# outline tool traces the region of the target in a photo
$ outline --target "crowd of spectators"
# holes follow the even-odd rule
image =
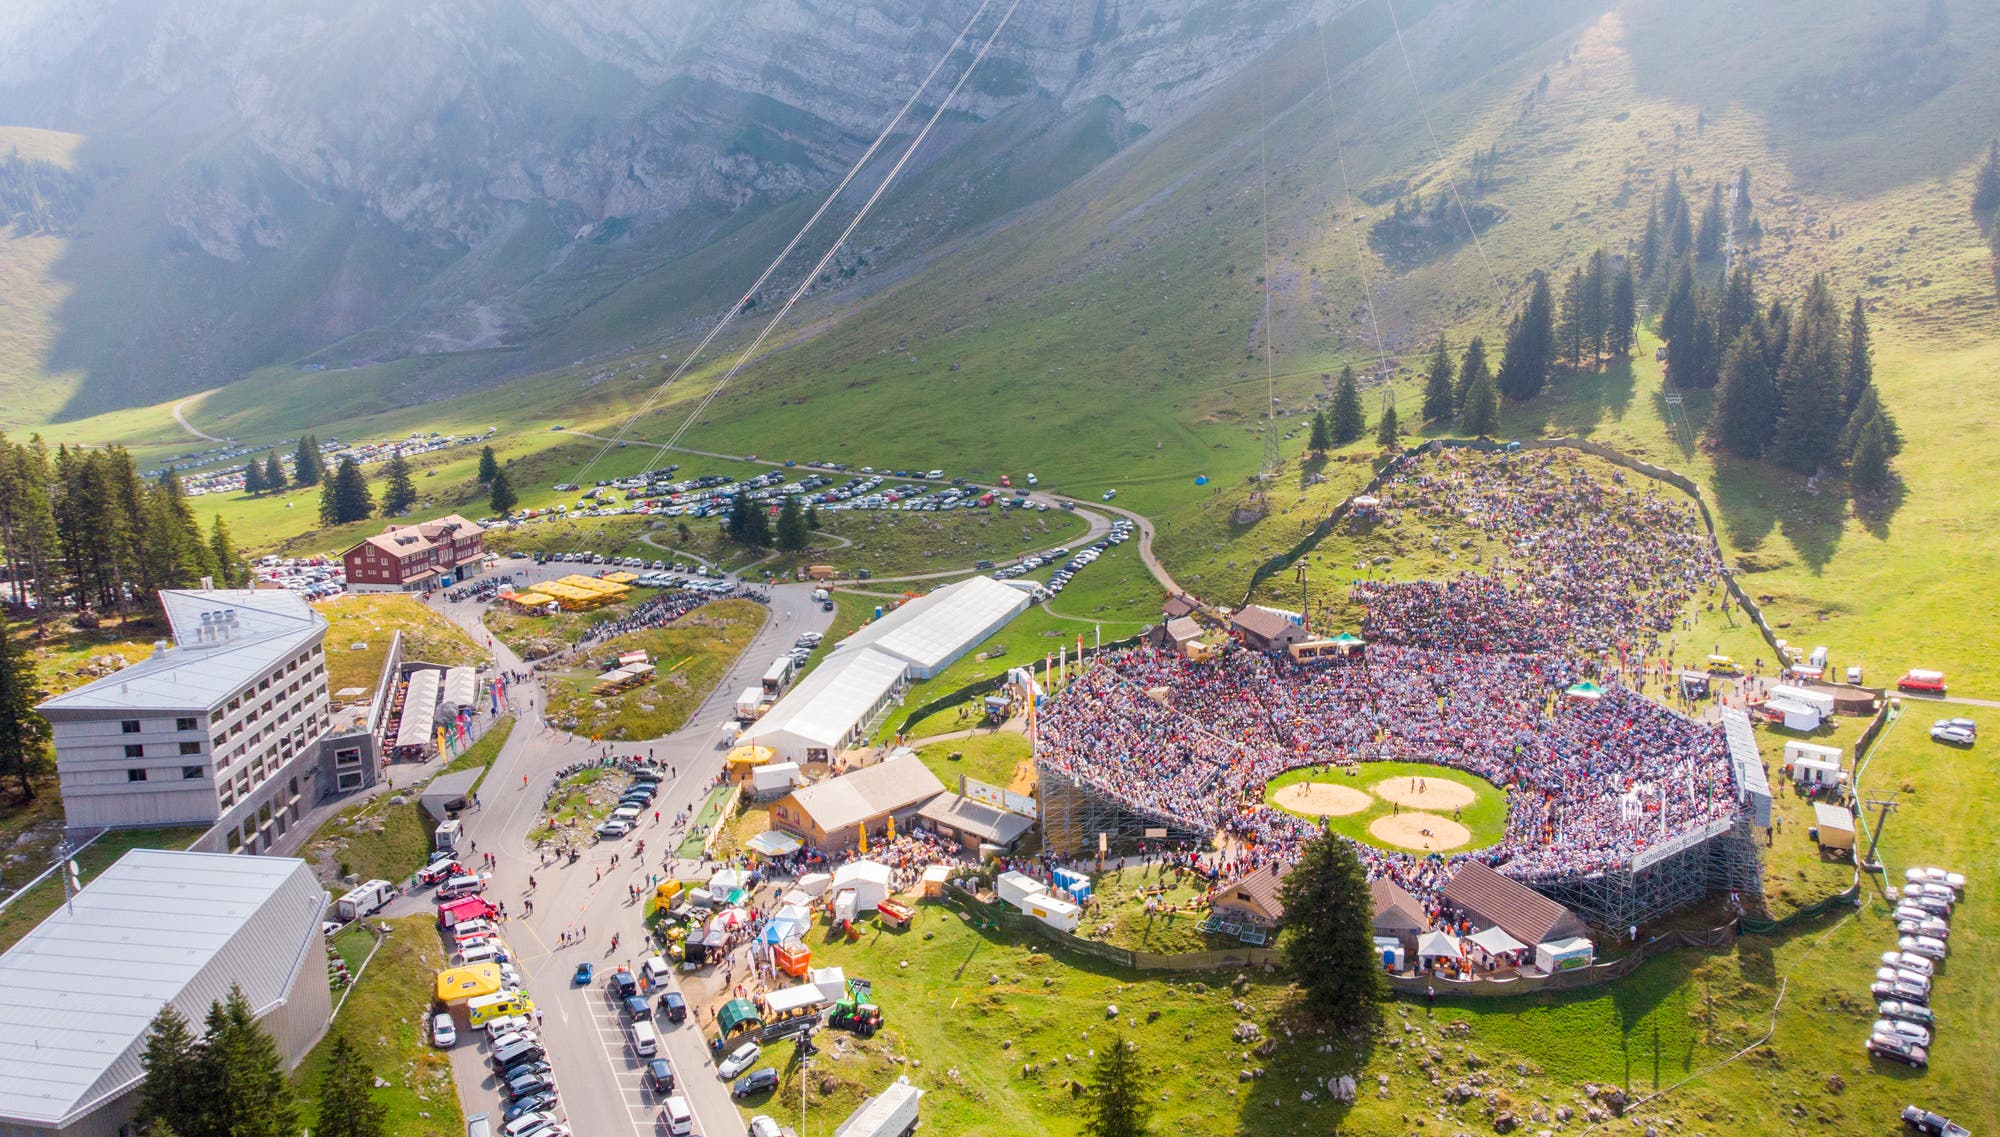
[[[1602,667],[1607,650],[1642,658],[1717,578],[1717,560],[1690,507],[1655,494],[1609,485],[1550,455],[1470,455],[1448,452],[1411,466],[1382,494],[1387,521],[1412,508],[1494,534],[1508,552],[1483,559],[1487,570],[1444,583],[1356,583],[1368,645],[1350,658],[1300,662],[1232,647],[1204,663],[1146,646],[1105,653],[1040,718],[1039,762],[1139,814],[1187,830],[1226,834],[1235,870],[1291,861],[1320,824],[1264,805],[1265,783],[1285,770],[1391,760],[1429,762],[1473,773],[1504,789],[1509,805],[1500,842],[1451,857],[1362,848],[1371,875],[1392,879],[1448,920],[1438,893],[1460,859],[1474,856],[1519,880],[1550,880],[1598,872],[1734,810],[1734,788],[1721,731],[1643,697]],[[1604,681],[1595,698],[1570,697],[1567,689],[1586,676]]]

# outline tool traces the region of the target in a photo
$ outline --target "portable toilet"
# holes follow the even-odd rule
[[[805,976],[810,968],[811,958],[811,949],[798,940],[790,940],[776,946],[773,952],[774,963],[778,970],[789,976],[798,977]]]
[[[856,917],[856,896],[853,889],[843,889],[834,897],[832,909],[833,918],[836,923],[851,923]]]

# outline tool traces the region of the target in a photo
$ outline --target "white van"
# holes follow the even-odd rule
[[[643,960],[640,966],[640,974],[648,991],[654,991],[666,984],[672,972],[672,966],[669,960],[657,955],[652,955]]]
[[[631,1024],[630,1031],[631,1040],[634,1051],[641,1058],[651,1058],[658,1052],[658,1036],[651,1022],[639,1021]]]
[[[490,941],[469,946],[455,954],[454,961],[457,966],[468,966],[480,963],[494,962],[500,954],[498,946]]]
[[[668,1097],[664,1105],[663,1114],[670,1137],[688,1137],[693,1134],[693,1114],[687,1099],[681,1096]]]

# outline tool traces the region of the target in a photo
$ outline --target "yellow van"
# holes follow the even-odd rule
[[[520,990],[513,989],[471,999],[467,1003],[470,1025],[480,1029],[493,1019],[513,1015],[527,1016],[532,1014],[535,1008],[533,1000]]]
[[[1742,674],[1742,668],[1730,656],[1710,654],[1707,658],[1706,668],[1710,673],[1733,676]]]

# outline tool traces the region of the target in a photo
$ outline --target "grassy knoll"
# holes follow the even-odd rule
[[[525,658],[534,659],[566,649],[577,644],[586,630],[598,624],[624,618],[637,604],[660,594],[659,590],[634,588],[623,602],[588,611],[576,612],[559,611],[552,614],[538,615],[519,612],[497,605],[488,610],[483,619],[484,624],[492,634]]]
[[[821,511],[819,549],[774,560],[770,567],[781,573],[803,564],[833,564],[844,579],[865,568],[878,578],[973,569],[980,559],[1002,564],[1027,554],[1074,541],[1086,530],[1085,522],[1066,512],[1004,512],[988,509],[938,513],[883,510]]]
[[[403,632],[404,662],[422,661],[450,665],[477,664],[485,654],[463,631],[415,597],[395,594],[354,594],[341,596],[314,606],[330,622],[325,641],[330,691],[359,686],[373,693],[394,632]],[[366,645],[356,651],[354,644]]]
[[[580,665],[547,675],[549,699],[546,715],[550,722],[580,736],[622,740],[651,739],[677,730],[763,625],[769,609],[752,601],[728,600],[705,605],[669,626],[625,634],[595,646]],[[648,651],[657,666],[655,681],[621,694],[598,697],[590,691],[602,669],[592,662],[636,650]]]
[[[387,922],[392,929],[341,1007],[325,1038],[306,1055],[290,1076],[299,1096],[302,1124],[316,1129],[319,1079],[335,1037],[344,1035],[370,1065],[379,1082],[373,1096],[385,1109],[384,1132],[413,1137],[455,1137],[464,1131],[463,1115],[454,1089],[450,1063],[445,1053],[430,1046],[423,1021],[436,972],[447,965],[438,934],[430,917],[418,915]]]
[[[642,541],[641,536],[657,528],[665,531],[654,539],[670,545],[674,534],[671,525],[662,519],[634,516],[592,517],[561,517],[550,515],[510,528],[491,531],[487,546],[496,552],[553,553],[593,552],[607,556],[638,556],[648,560],[671,559],[671,554]]]
[[[127,852],[136,848],[183,849],[208,830],[205,826],[171,828],[116,830],[106,833],[75,857],[85,888],[97,873],[115,862]],[[0,909],[0,951],[10,948],[46,917],[61,907],[64,895],[62,881],[53,873],[17,896],[5,909]],[[45,862],[22,874],[22,879],[48,866]]]
[[[375,944],[375,936],[369,929],[367,920],[350,923],[328,940],[329,944],[348,966],[350,976],[358,969]]]
[[[398,882],[406,880],[426,863],[433,848],[434,824],[416,800],[414,791],[405,794],[385,793],[347,807],[321,825],[304,846],[303,856],[314,863],[324,880],[336,881],[347,875]]]
[[[1473,834],[1469,843],[1453,852],[1467,852],[1498,843],[1503,838],[1507,805],[1504,790],[1470,773],[1430,764],[1409,762],[1360,762],[1357,774],[1351,777],[1339,770],[1294,769],[1272,779],[1265,788],[1267,801],[1280,789],[1301,782],[1331,783],[1369,793],[1372,803],[1361,812],[1325,818],[1329,828],[1354,840],[1384,848],[1400,849],[1376,839],[1367,830],[1375,819],[1392,814],[1392,805],[1372,792],[1377,783],[1393,779],[1439,779],[1467,787],[1475,793],[1473,804],[1445,815],[1465,826]]]
[[[32,661],[37,681],[46,697],[63,693],[153,654],[153,642],[170,634],[164,620],[153,616],[118,617],[105,617],[98,628],[82,628],[69,617],[53,621],[40,631],[31,623],[8,623],[6,633],[14,639],[19,654]]]
[[[1208,912],[1192,903],[1206,892],[1204,884],[1195,876],[1157,871],[1157,866],[1137,866],[1098,874],[1094,879],[1094,896],[1100,904],[1089,916],[1090,925],[1110,924],[1110,931],[1098,937],[1095,926],[1083,929],[1099,940],[1138,951],[1170,954],[1243,947],[1240,939],[1206,934],[1198,927]],[[1153,909],[1147,909],[1147,900],[1152,899]]]
[[[1032,767],[1024,768],[1030,757],[1030,744],[1024,735],[1011,732],[996,732],[932,743],[917,747],[918,755],[949,789],[955,792],[960,774],[992,785],[1020,790],[1024,782],[1031,790],[1033,782]]]

